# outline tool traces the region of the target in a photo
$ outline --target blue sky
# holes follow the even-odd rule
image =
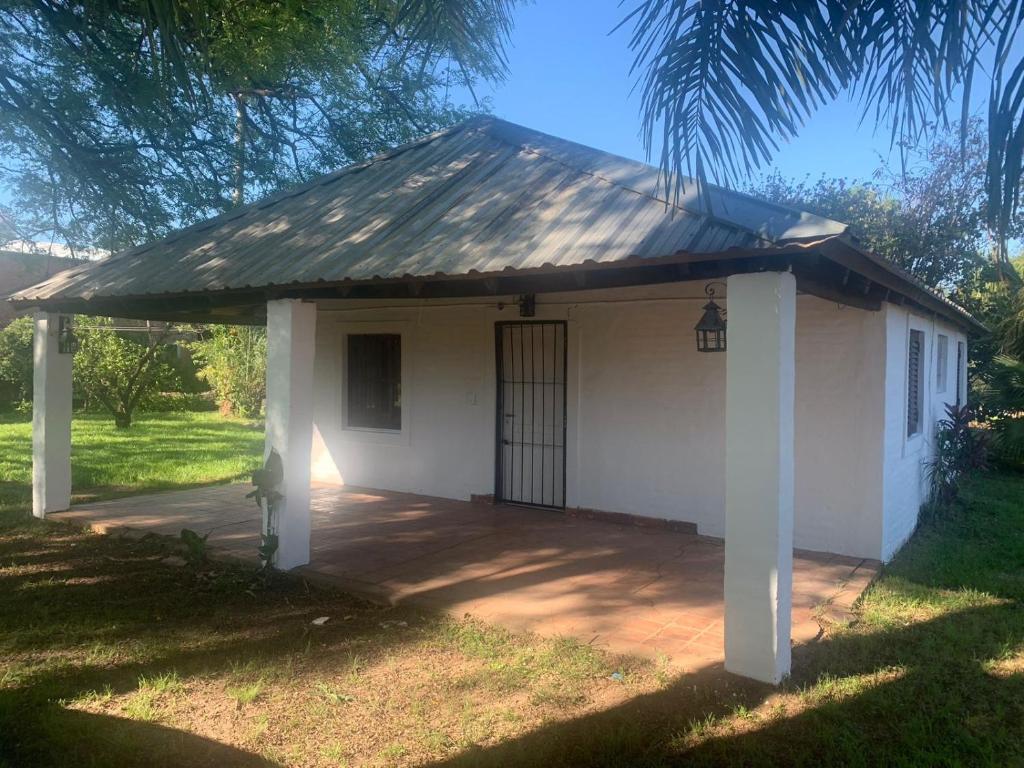
[[[496,116],[555,135],[638,160],[646,160],[640,137],[639,96],[629,94],[634,81],[628,72],[633,58],[628,46],[630,27],[608,34],[635,4],[629,1],[620,6],[616,0],[540,0],[517,10],[509,54],[510,74],[504,83],[477,91],[491,99]],[[825,175],[867,179],[879,164],[879,156],[889,156],[889,141],[883,128],[876,136],[873,122],[858,128],[859,108],[843,97],[819,111],[791,143],[781,145],[773,163],[785,176],[796,177]]]

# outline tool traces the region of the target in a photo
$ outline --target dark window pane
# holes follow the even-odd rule
[[[360,334],[347,336],[347,426],[395,430],[401,430],[401,337],[397,334]]]

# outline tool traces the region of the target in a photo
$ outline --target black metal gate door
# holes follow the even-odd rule
[[[520,321],[496,323],[497,398],[495,495],[496,501],[552,508],[565,508],[566,466],[566,422],[567,324],[563,321]]]

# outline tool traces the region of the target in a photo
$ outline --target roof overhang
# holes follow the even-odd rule
[[[799,291],[849,306],[876,311],[886,302],[907,306],[919,312],[944,319],[973,333],[987,333],[987,329],[966,311],[890,263],[858,247],[856,242],[844,235],[791,243],[778,247],[736,248],[718,253],[680,253],[658,258],[632,258],[611,262],[585,262],[581,264],[483,272],[327,282],[299,283],[217,291],[190,291],[175,293],[107,296],[12,301],[18,310],[36,306],[48,311],[169,321],[256,324],[265,322],[266,302],[278,298],[325,299],[434,299],[539,294],[718,279],[737,274],[768,271],[793,271]]]

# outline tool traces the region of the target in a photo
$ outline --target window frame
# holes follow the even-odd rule
[[[409,321],[376,322],[345,320],[337,323],[337,335],[332,343],[337,355],[335,398],[337,404],[336,421],[342,438],[359,443],[404,446],[411,444],[411,426],[413,422],[413,400],[412,396],[413,372],[413,339]],[[401,336],[401,402],[402,430],[387,430],[349,425],[348,410],[348,335],[395,334]]]
[[[925,329],[917,327],[909,326],[907,338],[905,370],[906,374],[905,401],[905,436],[907,443],[921,439],[925,433],[927,400],[926,396],[927,380],[926,372],[928,368],[927,361],[927,335]],[[917,420],[912,431],[911,412],[911,351],[915,336],[919,339],[919,357],[917,367]]]
[[[967,350],[965,341],[957,339],[956,380],[956,403],[959,408],[966,404],[967,386],[966,378],[967,362]]]
[[[405,421],[402,406],[402,334],[390,333],[367,333],[346,333],[343,374],[345,382],[344,428],[348,429],[390,433],[401,433]],[[357,423],[353,409],[352,397],[353,393],[353,343],[354,339],[386,339],[391,343],[397,342],[397,366],[397,381],[386,381],[388,389],[397,385],[398,393],[397,414],[393,412],[387,414],[392,418],[397,415],[397,425],[386,425],[367,423]],[[390,392],[385,392],[378,396],[381,400],[390,398]],[[359,422],[371,421],[360,418]],[[385,407],[378,410],[385,410]]]
[[[946,393],[948,390],[948,381],[949,357],[948,353],[949,345],[949,335],[940,333],[936,336],[936,393]]]

